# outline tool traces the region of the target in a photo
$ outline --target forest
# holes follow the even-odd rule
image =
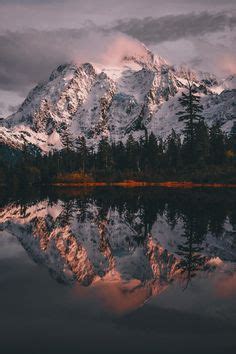
[[[74,138],[66,126],[63,131],[62,136],[63,149],[42,155],[34,146],[27,145],[19,150],[0,144],[0,183],[4,185],[18,186],[27,185],[46,185],[58,182],[116,182],[128,180],[153,182],[174,181],[186,181],[206,183],[218,182],[223,183],[236,183],[236,123],[228,134],[222,131],[220,122],[216,122],[209,127],[202,115],[202,108],[199,97],[195,88],[189,83],[188,91],[179,98],[181,109],[177,114],[179,121],[183,123],[184,127],[180,135],[173,130],[165,140],[157,137],[152,133],[148,134],[147,128],[143,127],[143,137],[137,142],[131,133],[125,142],[110,142],[107,137],[103,137],[96,148],[87,145],[85,136]]]

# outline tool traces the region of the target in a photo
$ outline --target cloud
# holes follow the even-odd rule
[[[222,54],[217,60],[217,61],[216,65],[218,66],[220,70],[226,73],[228,73],[236,75],[236,54],[235,54],[225,53],[227,54]]]
[[[235,0],[192,0],[192,2],[204,3],[209,4],[213,6],[216,4],[222,4],[220,5],[229,4],[235,4]],[[188,1],[190,0],[186,0]]]
[[[18,109],[20,106],[20,104],[14,105],[10,104],[10,106],[9,104],[7,108],[8,112],[13,113],[15,113]]]
[[[119,65],[125,57],[136,57],[149,59],[149,55],[145,46],[140,42],[130,37],[120,34],[116,34],[114,35],[110,35],[108,40],[106,41],[106,45],[103,52],[103,49],[98,56],[98,61],[107,64],[114,64]]]
[[[223,6],[226,4],[235,4],[235,0],[166,0],[167,3],[176,3],[181,4],[179,3],[198,4],[208,4],[212,6],[216,5],[214,4],[219,4]],[[17,4],[22,5],[26,4],[39,5],[47,3],[52,3],[59,4],[65,2],[65,0],[0,0],[0,5],[3,4]],[[109,6],[109,4],[113,2],[112,0],[88,0],[91,7],[93,5],[96,6],[98,2],[100,6]],[[146,2],[149,6],[153,6],[156,4],[159,6],[163,4],[163,0],[146,0]],[[80,4],[84,3],[84,0],[67,0],[67,2],[78,4],[80,5]],[[122,5],[129,3],[134,4],[134,0],[119,0]],[[135,0],[138,4],[144,2],[141,0]],[[114,0],[114,1],[115,4],[116,1]]]
[[[195,57],[203,64],[211,59],[212,55],[207,56],[204,52],[209,52],[209,48],[201,44],[203,35],[228,30],[230,35],[236,24],[236,17],[225,13],[212,14],[205,12],[200,14],[176,15],[163,16],[159,18],[151,18],[122,20],[106,26],[90,23],[79,29],[35,30],[27,30],[20,32],[7,31],[0,34],[0,89],[14,91],[25,95],[29,88],[46,78],[55,67],[63,63],[74,61],[80,63],[89,61],[106,63],[110,62],[117,63],[126,54],[142,53],[143,47],[137,40],[139,40],[152,47],[156,47],[158,53],[158,46],[170,43],[171,47],[169,60],[175,64],[175,58],[179,52],[185,53],[187,48],[194,44],[193,51],[198,49],[198,53],[188,52],[189,61]],[[224,60],[225,64],[224,72],[228,67],[233,67],[230,63],[233,59],[232,50],[226,46],[222,47],[219,43],[213,48],[212,52],[219,56],[222,49],[231,59]],[[180,49],[176,41],[187,40],[191,42],[185,42],[186,46]],[[220,66],[214,58],[213,62],[216,68]],[[210,69],[214,71],[214,66]]]
[[[95,24],[106,25],[110,22],[120,19],[131,18],[131,17],[141,19],[148,16],[157,17],[168,15],[186,14],[195,11],[232,11],[235,3],[231,0],[165,0],[108,0],[41,0],[0,0],[0,31],[8,29],[10,30],[26,28],[50,29],[62,27],[67,28],[77,28],[85,22],[83,21],[92,20]]]
[[[7,116],[13,112],[16,112],[17,108],[22,102],[25,97],[26,96],[21,96],[15,92],[13,91],[8,91],[0,90],[0,118],[6,116]]]
[[[195,49],[196,56],[191,60],[190,59],[190,63],[194,67],[198,68],[203,68],[207,71],[211,72],[214,67],[214,72],[220,76],[224,77],[225,76],[233,74],[236,74],[236,48],[232,45],[231,47],[227,47],[223,44],[215,43],[209,39],[195,39],[193,42]],[[232,44],[235,43],[236,38],[232,38]]]
[[[147,44],[160,43],[166,41],[174,41],[181,38],[185,38],[204,35],[204,34],[212,32],[221,31],[227,28],[233,29],[236,25],[236,15],[231,15],[224,13],[218,13],[214,14],[207,12],[200,13],[193,13],[177,15],[170,15],[157,18],[149,17],[141,19],[136,18],[118,21],[111,29],[115,31],[119,31],[127,34]]]
[[[41,80],[44,80],[46,75],[57,65],[64,62],[70,61],[75,51],[82,51],[80,40],[86,35],[82,29],[80,30],[72,30],[44,31],[30,30],[23,32],[7,32],[0,35],[0,45],[1,49],[0,54],[0,88],[7,90],[20,90]]]
[[[3,4],[8,4],[6,5],[12,4],[16,4],[23,5],[27,4],[38,5],[50,3],[62,3],[65,1],[63,0],[0,0],[0,5]]]
[[[136,55],[142,56],[146,55],[146,51],[140,42],[124,34],[104,32],[102,29],[90,24],[89,28],[85,27],[77,30],[64,29],[53,31],[42,31],[32,30],[19,33],[17,32],[6,32],[0,36],[0,89],[5,90],[19,91],[24,93],[32,85],[47,78],[50,72],[57,66],[63,63],[72,62],[79,64],[86,62],[97,62],[107,64],[118,64],[123,56]]]

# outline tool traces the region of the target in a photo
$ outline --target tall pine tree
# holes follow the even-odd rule
[[[185,124],[184,132],[185,136],[185,151],[187,154],[190,161],[192,160],[194,152],[194,146],[195,130],[196,124],[200,121],[204,120],[202,114],[203,108],[200,102],[200,97],[197,93],[196,85],[194,85],[193,78],[190,72],[186,73],[187,88],[186,92],[182,92],[182,96],[178,99],[183,109],[176,113],[179,117],[179,121],[183,121]]]
[[[209,138],[210,142],[210,162],[216,165],[222,164],[225,161],[226,157],[226,151],[225,136],[221,129],[220,124],[221,123],[217,122],[210,128]]]
[[[77,138],[75,143],[76,145],[76,151],[78,155],[79,164],[81,169],[82,169],[83,173],[84,173],[86,169],[86,165],[88,158],[88,149],[86,144],[86,140],[85,137],[82,136]]]

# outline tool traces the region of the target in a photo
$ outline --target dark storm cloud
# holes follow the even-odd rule
[[[120,20],[112,29],[129,35],[147,44],[159,43],[165,41],[171,41],[187,37],[203,35],[207,33],[219,31],[223,30],[227,27],[232,28],[236,26],[236,16],[230,16],[224,13],[216,14],[211,14],[207,12],[198,14],[170,15],[157,18],[148,17],[141,19]]]

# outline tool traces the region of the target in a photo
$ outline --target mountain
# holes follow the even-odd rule
[[[182,129],[182,123],[179,123],[175,113],[179,108],[178,98],[185,87],[186,82],[182,71],[176,69],[160,57],[156,57],[146,48],[145,56],[125,57],[119,65],[113,66],[94,63],[76,64],[67,64],[61,65],[53,71],[48,80],[34,87],[16,113],[0,121],[0,142],[15,147],[21,147],[26,144],[31,144],[39,148],[42,152],[46,152],[62,148],[61,136],[66,128],[75,137],[84,136],[89,144],[95,146],[103,136],[107,136],[110,141],[125,141],[130,133],[137,139],[143,135],[145,128],[148,132],[152,132],[157,136],[166,138],[173,128],[180,133]],[[204,114],[208,123],[212,124],[216,120],[220,121],[223,129],[230,131],[236,118],[236,109],[235,102],[236,94],[235,75],[220,81],[212,75],[205,73],[200,73],[194,82],[201,95],[204,108]]]
[[[96,287],[100,285],[109,291],[108,287],[117,285],[127,295],[134,296],[133,304],[141,305],[150,297],[158,294],[164,290],[174,281],[178,281],[185,287],[188,280],[188,268],[191,267],[191,276],[196,275],[209,277],[216,267],[224,271],[225,264],[236,261],[235,229],[228,219],[224,222],[222,230],[215,232],[207,231],[203,238],[198,232],[199,244],[196,240],[187,247],[186,232],[186,215],[179,214],[178,220],[174,225],[167,208],[164,212],[158,212],[147,234],[142,207],[134,210],[125,207],[119,208],[112,206],[108,207],[89,197],[86,202],[81,200],[74,200],[53,202],[46,199],[22,206],[16,203],[9,203],[0,209],[0,238],[4,234],[16,237],[34,261],[48,269],[53,278],[62,283],[70,285],[77,283],[84,287]],[[190,249],[193,253],[191,258]]]

